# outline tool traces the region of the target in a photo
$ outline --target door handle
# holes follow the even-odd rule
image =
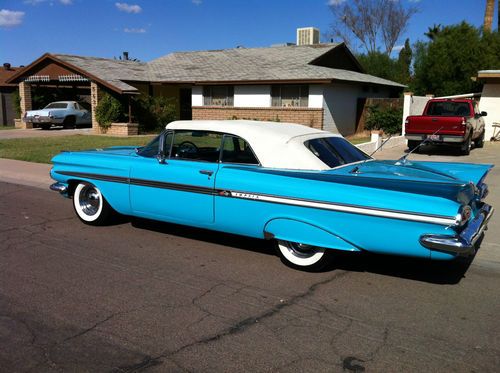
[[[199,173],[202,174],[210,176],[212,176],[214,172],[210,170],[200,170]]]

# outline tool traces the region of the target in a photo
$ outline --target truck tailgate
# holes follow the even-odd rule
[[[406,133],[431,134],[435,132],[439,129],[439,134],[444,134],[459,135],[464,134],[465,128],[462,124],[463,118],[461,117],[428,116],[409,116],[406,125]]]

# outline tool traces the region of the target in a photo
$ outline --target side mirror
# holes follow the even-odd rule
[[[483,111],[481,111],[481,116],[487,116],[487,112]]]
[[[166,163],[165,158],[164,147],[165,137],[165,133],[162,133],[160,136],[159,141],[158,152],[156,157],[158,161],[159,164],[164,164]]]

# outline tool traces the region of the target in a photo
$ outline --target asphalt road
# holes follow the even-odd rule
[[[74,215],[71,202],[50,191],[0,182],[0,371],[5,372],[242,372],[335,372],[430,371],[477,372],[498,371],[500,364],[500,308],[499,215],[495,217],[478,254],[473,262],[432,263],[426,261],[366,255],[344,255],[326,272],[315,274],[299,272],[285,267],[274,254],[271,246],[263,241],[142,220],[122,221],[107,227],[84,226]],[[496,168],[491,176],[493,188],[491,198],[498,201],[500,172]]]

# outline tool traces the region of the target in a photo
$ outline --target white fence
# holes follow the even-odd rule
[[[366,143],[358,144],[357,147],[369,155],[379,148],[383,141],[385,141],[383,148],[384,149],[395,147],[406,143],[406,139],[405,139],[404,135],[391,137],[387,140],[383,140],[380,131],[372,131],[371,136],[371,141]]]

